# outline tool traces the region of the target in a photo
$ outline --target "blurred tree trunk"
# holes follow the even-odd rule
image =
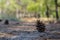
[[[55,0],[55,4],[56,10],[56,19],[58,20],[59,19],[58,12],[58,7],[57,0]]]
[[[49,18],[49,9],[47,4],[46,6],[46,11],[47,9],[46,14],[47,18]]]
[[[45,1],[46,9],[46,16],[48,19],[50,14],[49,13],[48,1],[48,0]]]
[[[4,11],[3,7],[1,7],[1,16],[3,19],[3,15]],[[1,6],[3,6],[2,4]]]
[[[19,18],[18,9],[17,7],[16,12],[16,17]]]

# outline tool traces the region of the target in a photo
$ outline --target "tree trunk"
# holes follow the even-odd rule
[[[46,6],[46,10],[47,8],[46,15],[48,19],[49,17],[49,9],[47,5]]]
[[[45,1],[46,9],[46,17],[49,18],[49,9],[48,4],[48,0]]]
[[[56,18],[58,21],[59,18],[58,13],[58,9],[57,0],[55,0],[55,4],[56,10]]]
[[[19,18],[18,9],[17,7],[16,12],[16,17]]]

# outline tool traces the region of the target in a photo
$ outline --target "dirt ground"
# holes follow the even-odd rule
[[[35,25],[34,21],[33,23],[29,22],[31,23],[26,22],[28,23],[24,22],[26,23],[21,22],[23,23],[19,22],[19,24],[16,23],[18,22],[10,21],[9,25],[5,25],[4,22],[5,21],[1,22],[0,23],[0,40],[8,40],[6,39],[11,40],[42,40],[49,39],[47,40],[55,39],[59,39],[60,37],[60,24],[50,24],[46,25],[46,29],[45,32],[42,33],[38,32],[35,26]]]

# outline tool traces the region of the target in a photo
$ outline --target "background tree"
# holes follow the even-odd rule
[[[16,20],[18,14],[19,16],[20,12],[22,14],[21,12],[23,12],[23,14],[27,12],[25,11],[27,11],[29,15],[29,13],[34,14],[34,12],[36,17],[37,15],[35,14],[38,14],[42,17],[46,17],[46,13],[47,9],[49,9],[49,14],[50,18],[52,16],[55,18],[59,19],[60,15],[59,17],[60,13],[60,7],[57,8],[56,5],[55,5],[57,1],[58,5],[57,6],[60,6],[59,3],[60,5],[60,0],[56,1],[58,0],[0,0],[0,9],[1,13],[0,11],[1,17],[0,18],[1,18],[5,19],[3,18],[7,19],[5,18],[11,19],[15,18]],[[48,7],[46,5],[47,2]],[[57,11],[58,11],[58,12],[57,13]],[[11,16],[12,16],[12,17],[11,18]],[[19,19],[19,18],[18,17],[18,19]]]

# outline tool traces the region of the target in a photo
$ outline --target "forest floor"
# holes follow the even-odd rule
[[[50,24],[46,25],[46,29],[44,33],[43,31],[42,33],[37,31],[36,26],[35,28],[35,23],[28,23],[24,22],[26,23],[20,23],[20,21],[18,25],[17,22],[10,22],[10,24],[8,25],[6,25],[2,22],[0,22],[0,40],[48,40],[57,39],[55,40],[60,39],[60,24]]]

